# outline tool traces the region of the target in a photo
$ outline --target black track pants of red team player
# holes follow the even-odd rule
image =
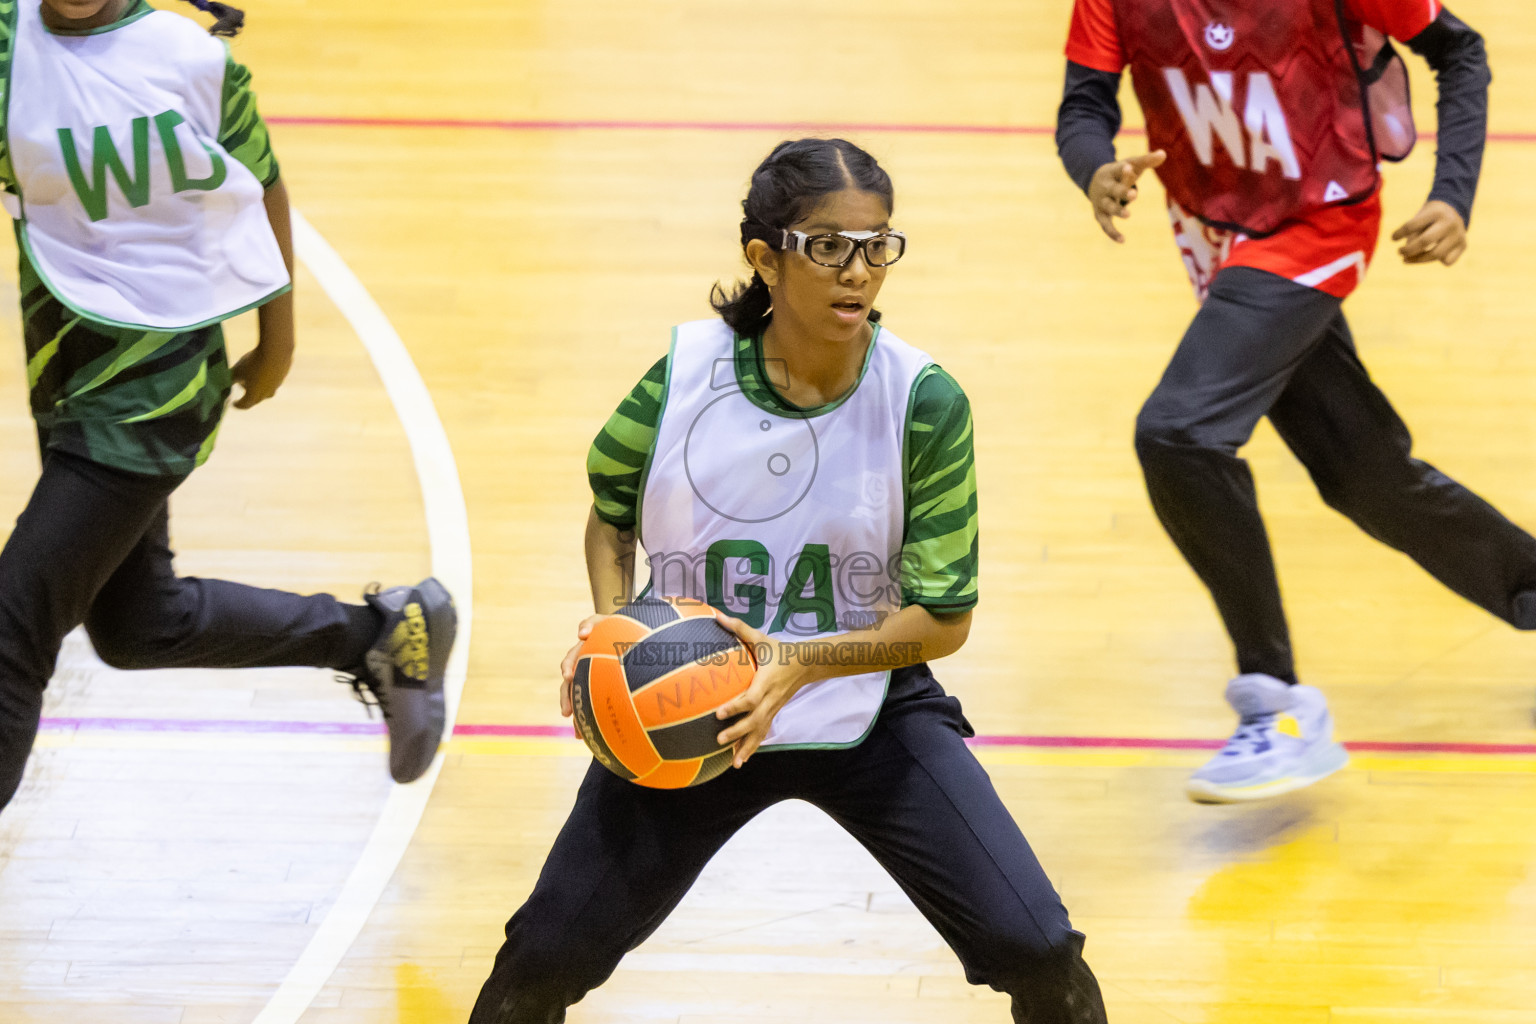
[[[1360,362],[1338,298],[1254,268],[1223,269],[1137,421],[1135,442],[1154,509],[1170,536],[1211,593],[1234,644],[1240,673],[1261,672],[1295,682],[1295,667],[1272,556],[1248,466],[1236,453],[1266,413],[1279,434],[1309,472],[1323,499],[1375,538],[1408,555],[1453,591],[1520,629],[1536,629],[1536,541],[1471,491],[1411,454],[1411,434]]]
[[[221,581],[176,576],[168,540],[168,499],[183,477],[141,475],[120,471],[68,453],[48,451],[33,494],[0,553],[0,811],[6,806],[19,785],[39,724],[44,692],[66,633],[84,623],[99,656],[118,668],[227,667],[298,665],[346,669],[359,665],[381,626],[378,614],[366,605],[346,605],[327,595],[304,596]]]
[[[707,862],[735,832],[766,807],[785,799],[802,799],[820,808],[865,846],[898,883],[960,957],[968,980],[1011,994],[1016,1024],[1104,1024],[1105,1012],[1096,980],[1081,956],[1083,936],[1074,930],[1054,889],[986,774],[963,741],[971,733],[956,699],[947,697],[924,665],[894,672],[887,701],[866,741],[847,750],[766,751],[700,787],[655,791],[624,781],[593,762],[529,899],[508,923],[504,944],[470,1018],[472,1024],[560,1024],[568,1007],[609,977],[625,954],[654,931],[684,896]]]

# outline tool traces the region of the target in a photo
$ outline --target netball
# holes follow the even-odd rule
[[[621,777],[651,788],[673,789],[699,785],[721,774],[731,763],[731,747],[721,747],[715,737],[735,719],[717,720],[716,709],[747,689],[757,668],[750,650],[715,620],[715,610],[704,603],[641,599],[598,623],[584,643],[575,670],[573,697],[575,728],[600,763]]]

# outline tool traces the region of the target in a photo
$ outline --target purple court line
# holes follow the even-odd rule
[[[49,732],[86,731],[154,733],[191,733],[379,736],[385,732],[383,722],[264,721],[260,720],[47,717],[42,720],[41,728]],[[969,741],[974,746],[1050,749],[1214,750],[1224,745],[1221,739],[1026,735],[983,735]],[[1412,741],[1358,741],[1345,744],[1352,752],[1415,753],[1536,756],[1536,744],[1507,744]],[[531,737],[574,738],[570,725],[460,724],[454,729],[454,737],[526,738]]]
[[[381,721],[347,723],[337,722],[249,720],[44,717],[40,728],[46,731],[90,731],[164,733],[308,734],[328,735],[384,735],[385,727]]]
[[[266,118],[267,123],[294,126],[378,127],[446,129],[475,129],[505,131],[565,131],[598,130],[739,132],[888,133],[1024,136],[1048,136],[1054,134],[1054,126],[921,123],[855,123],[578,119],[473,119],[279,115]],[[1536,132],[1490,132],[1487,137],[1490,142],[1511,143],[1536,143]],[[1144,128],[1121,128],[1121,135],[1144,135]],[[1436,133],[1426,132],[1419,137],[1428,142],[1435,141]]]

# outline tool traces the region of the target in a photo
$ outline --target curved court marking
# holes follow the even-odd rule
[[[428,390],[395,328],[356,276],[318,232],[295,209],[292,226],[296,253],[355,331],[373,362],[408,439],[422,495],[431,553],[432,571],[454,595],[459,614],[458,641],[447,666],[447,729],[452,731],[465,679],[472,618],[472,567],[466,505],[452,450]],[[294,1024],[315,998],[358,935],[413,836],[444,761],[441,751],[425,775],[415,783],[392,788],[373,832],[336,901],[307,946],[254,1024]]]

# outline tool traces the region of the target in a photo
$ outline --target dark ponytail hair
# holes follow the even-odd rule
[[[871,155],[844,139],[803,139],[780,143],[754,171],[747,197],[743,202],[744,218],[739,229],[743,250],[752,239],[763,239],[772,249],[779,249],[783,230],[807,216],[824,196],[849,188],[882,195],[889,211],[894,204],[892,181]],[[711,306],[740,337],[759,336],[771,320],[771,296],[767,285],[754,270],[751,281],[734,285],[728,290],[717,282],[710,291]],[[870,311],[870,322],[879,321],[879,311]]]
[[[186,0],[200,10],[213,15],[217,20],[209,30],[210,34],[217,36],[230,37],[236,36],[244,25],[245,11],[214,0]]]

